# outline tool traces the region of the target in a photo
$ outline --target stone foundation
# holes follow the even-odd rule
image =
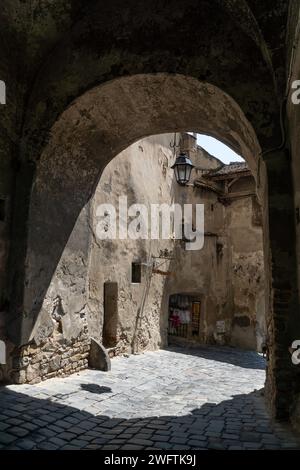
[[[25,383],[34,384],[47,379],[59,376],[66,376],[79,371],[88,367],[88,360],[90,348],[90,338],[86,333],[82,333],[78,338],[68,341],[64,339],[62,334],[58,334],[55,338],[52,338],[43,345],[38,346],[34,344],[29,344],[23,347],[15,357],[12,362],[13,369],[11,378],[14,383]]]
[[[58,315],[57,313],[50,315],[46,315],[44,310],[44,316],[48,318],[46,323],[37,325],[35,333],[31,342],[19,348],[15,347],[9,341],[5,341],[7,358],[6,364],[1,366],[1,381],[5,383],[15,383],[20,384],[25,383],[34,384],[47,379],[59,376],[66,376],[79,371],[88,367],[91,341],[85,316],[84,314],[78,315],[73,319],[77,326],[77,330],[70,324],[70,315]]]

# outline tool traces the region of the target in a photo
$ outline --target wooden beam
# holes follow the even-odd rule
[[[225,194],[220,198],[223,199],[231,199],[245,197],[251,196],[257,194],[253,191],[240,191],[236,192],[233,192]]]
[[[211,190],[217,193],[218,194],[222,195],[223,193],[222,189],[211,181],[204,179],[201,178],[194,181],[194,186],[199,187],[203,187],[207,189]]]
[[[229,182],[228,183],[228,189],[230,189],[230,187],[238,181],[242,176],[243,175],[239,175],[239,176],[234,178]]]

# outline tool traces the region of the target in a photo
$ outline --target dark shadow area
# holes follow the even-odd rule
[[[81,389],[89,392],[95,394],[111,393],[112,391],[110,387],[102,386],[100,386],[96,384],[90,384],[82,383],[84,384],[80,384]]]
[[[254,351],[242,350],[241,349],[227,346],[222,346],[202,345],[198,344],[194,346],[192,345],[181,346],[177,345],[170,345],[163,349],[178,353],[178,354],[191,355],[202,358],[230,364],[240,367],[245,368],[264,370],[266,369],[266,359],[261,355]],[[236,354],[238,352],[241,354]]]
[[[37,398],[13,391],[3,386],[0,390],[0,449],[39,449],[50,450],[100,449],[105,450],[121,449],[134,450],[145,449],[172,450],[195,449],[267,449],[300,448],[300,444],[287,426],[272,423],[266,409],[261,391],[237,395],[220,403],[205,403],[202,407],[195,409],[183,416],[166,415],[128,419],[121,417],[112,418],[105,415],[97,415],[52,401],[50,397],[46,399]]]

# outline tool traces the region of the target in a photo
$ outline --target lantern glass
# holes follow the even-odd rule
[[[184,165],[178,165],[177,168],[178,179],[177,180],[182,183],[185,183],[186,181],[186,166]]]
[[[191,161],[185,153],[181,153],[176,159],[175,163],[172,167],[174,170],[177,183],[181,185],[184,185],[188,183],[190,179],[192,168],[193,170],[194,166]]]

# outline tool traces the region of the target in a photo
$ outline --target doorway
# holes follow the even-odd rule
[[[112,348],[116,346],[117,342],[117,336],[118,314],[118,282],[104,282],[104,309],[103,332],[103,344],[105,348]]]
[[[175,336],[188,339],[199,339],[200,333],[201,305],[201,301],[199,297],[183,294],[175,294],[170,296],[169,303],[169,331],[168,329],[169,336]]]

